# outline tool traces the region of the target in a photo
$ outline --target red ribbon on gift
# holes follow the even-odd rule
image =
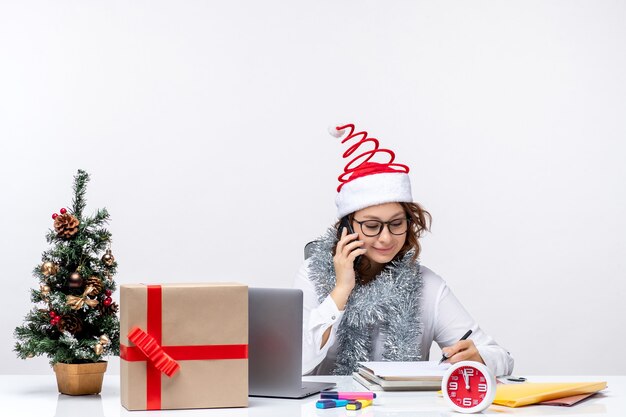
[[[161,410],[161,372],[165,373],[168,377],[172,377],[180,368],[176,360],[209,360],[248,359],[248,344],[234,345],[208,345],[186,346],[162,346],[162,289],[160,285],[147,285],[147,333],[137,327],[130,330],[128,337],[136,346],[127,346],[120,343],[120,358],[127,361],[146,361],[147,371],[146,397],[148,410]]]

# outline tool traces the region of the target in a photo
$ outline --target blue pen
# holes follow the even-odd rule
[[[346,406],[348,404],[348,400],[328,399],[321,399],[316,402],[316,407],[320,409],[333,408]]]

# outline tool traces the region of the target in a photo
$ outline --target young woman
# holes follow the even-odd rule
[[[367,131],[356,132],[353,124],[332,128],[331,133],[338,138],[346,135],[342,142],[354,141],[344,154],[344,158],[350,157],[367,143],[368,150],[352,158],[341,175],[336,202],[340,221],[315,243],[312,253],[299,270],[294,284],[304,292],[303,369],[304,374],[349,374],[355,371],[357,362],[371,360],[404,361],[428,360],[432,341],[440,346],[450,363],[471,360],[485,363],[495,375],[510,375],[513,368],[513,358],[478,326],[439,276],[419,263],[420,246],[419,238],[429,228],[430,214],[413,202],[407,165],[394,163],[395,155],[390,149],[380,149],[378,140],[367,136]],[[372,162],[372,158],[383,153],[390,160],[386,163]],[[468,340],[458,341],[469,330],[473,330]]]

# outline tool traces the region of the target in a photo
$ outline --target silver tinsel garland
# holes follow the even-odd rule
[[[385,335],[383,361],[416,361],[421,359],[418,338],[422,332],[420,304],[422,282],[419,263],[412,260],[413,251],[410,251],[401,259],[388,264],[374,280],[364,285],[357,282],[348,300],[343,318],[337,330],[337,357],[333,373],[337,375],[348,375],[356,370],[357,362],[370,360],[369,356],[372,349],[371,331],[372,327],[378,327],[379,331]],[[315,286],[320,303],[330,294],[336,283],[332,251],[337,240],[335,228],[331,228],[316,243],[309,261],[309,277]]]

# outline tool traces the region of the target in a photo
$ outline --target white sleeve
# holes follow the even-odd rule
[[[344,312],[339,310],[330,296],[326,297],[324,301],[320,303],[313,283],[309,280],[308,273],[308,261],[305,261],[300,268],[297,275],[294,283],[294,287],[303,290],[303,336],[302,369],[303,375],[312,371],[326,356],[330,347],[334,344],[336,336],[337,325],[343,316]],[[324,332],[332,325],[330,336],[326,344],[320,348]]]
[[[495,340],[481,329],[475,321],[464,308],[444,282],[440,289],[436,302],[434,338],[440,347],[446,347],[455,344],[468,329],[473,331],[469,338],[473,341],[486,365],[496,376],[509,375],[513,372],[514,361],[508,351],[497,344]]]

